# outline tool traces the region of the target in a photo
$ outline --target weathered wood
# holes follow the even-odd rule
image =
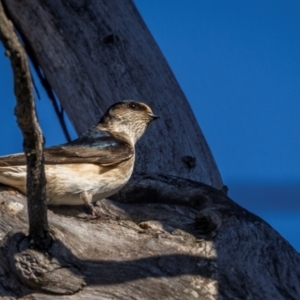
[[[79,134],[83,133],[88,127],[95,123],[107,108],[114,102],[126,99],[134,99],[143,101],[149,104],[155,113],[161,116],[161,120],[153,125],[147,136],[138,143],[137,150],[136,170],[140,172],[164,173],[200,181],[221,189],[223,184],[220,175],[209,148],[186,99],[166,61],[131,0],[90,0],[69,0],[65,1],[55,0],[4,0],[8,11],[29,46],[29,53],[39,64]]]
[[[27,224],[27,216],[24,196],[4,190],[0,191],[0,234],[1,238],[0,253],[0,265],[0,295],[15,298],[27,295],[28,299],[202,299],[300,299],[300,255],[274,230],[262,220],[242,208],[233,202],[223,193],[203,184],[178,178],[161,175],[136,174],[119,196],[119,200],[104,200],[98,203],[98,209],[108,217],[98,220],[87,220],[83,207],[60,207],[50,208],[49,219],[54,240],[49,257],[26,250],[26,240],[18,244],[22,235],[13,232],[26,232]],[[68,277],[63,280],[60,273],[45,272],[50,268],[57,271],[61,265],[62,272],[68,272]],[[43,294],[41,290],[61,294],[75,293],[71,296],[60,296],[49,294]],[[18,283],[21,276],[28,280],[33,280],[34,284],[23,281],[28,286]],[[13,267],[17,260],[26,263],[18,265],[18,273]],[[170,204],[170,192],[176,204]],[[43,268],[44,272],[34,272]],[[49,274],[45,281],[44,274]]]
[[[7,55],[10,59],[14,76],[14,90],[17,102],[15,109],[15,114],[24,139],[23,142],[23,149],[26,157],[27,165],[27,189],[29,221],[29,231],[31,238],[32,245],[41,249],[46,249],[50,242],[47,217],[47,209],[45,189],[46,180],[43,162],[43,148],[44,140],[42,132],[37,120],[33,93],[32,89],[33,85],[25,51],[15,31],[12,23],[7,17],[4,11],[1,0],[0,3],[0,38],[6,50]]]
[[[231,201],[225,194],[211,186],[222,188],[222,182],[210,152],[180,89],[161,54],[130,0],[112,1],[5,0],[7,8],[30,46],[32,53],[68,112],[79,133],[83,132],[103,111],[111,102],[126,98],[138,98],[149,103],[157,114],[161,114],[163,121],[152,130],[152,136],[140,144],[137,170],[174,174],[203,181],[209,185],[185,179],[164,175],[136,173],[122,191],[112,199],[98,202],[98,210],[107,217],[99,220],[87,220],[84,207],[62,207],[50,208],[49,219],[53,242],[47,255],[30,249],[26,235],[28,224],[25,198],[14,191],[0,187],[0,299],[14,299],[22,297],[29,299],[227,299],[300,299],[300,256],[281,236],[262,220]]]

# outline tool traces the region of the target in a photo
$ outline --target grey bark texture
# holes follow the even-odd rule
[[[219,189],[223,186],[221,177],[209,148],[186,99],[166,61],[131,0],[69,0],[65,1],[55,0],[10,0],[4,2],[9,13],[30,48],[29,53],[42,69],[45,76],[71,120],[77,132],[81,134],[98,120],[112,103],[126,99],[133,99],[148,103],[155,113],[161,116],[160,122],[155,123],[145,137],[137,145],[136,171],[143,172],[169,174],[203,182]]]
[[[44,140],[36,115],[32,81],[27,59],[26,53],[14,30],[13,24],[6,16],[0,0],[0,39],[5,47],[7,56],[10,58],[14,76],[14,90],[17,101],[15,109],[15,114],[17,118],[17,122],[22,132],[24,140],[23,143],[23,150],[26,155],[27,165],[27,178],[29,225],[29,232],[31,239],[32,245],[40,249],[46,249],[50,242],[49,229],[47,219],[47,209],[45,189],[46,180],[43,162],[43,148]]]
[[[113,199],[100,201],[96,208],[107,217],[88,222],[83,207],[60,207],[50,208],[48,217],[54,242],[47,255],[28,248],[28,242],[24,235],[27,229],[26,199],[12,190],[0,188],[0,234],[1,238],[0,251],[0,295],[4,298],[15,299],[19,297],[23,299],[180,299],[283,299],[300,299],[300,255],[274,230],[262,220],[242,208],[229,199],[224,193],[204,184],[164,175],[136,174],[123,191]]]
[[[26,197],[6,187],[0,187],[0,299],[205,299],[300,299],[300,256],[278,233],[262,220],[237,205],[220,190],[222,182],[210,152],[187,103],[171,72],[131,1],[109,1],[5,0],[6,8],[21,31],[31,54],[41,67],[47,79],[62,102],[80,134],[94,122],[111,103],[126,98],[134,98],[148,102],[156,113],[161,115],[163,122],[159,125],[154,124],[150,135],[140,143],[137,171],[122,191],[113,197],[97,203],[97,208],[104,218],[90,221],[85,212],[85,207],[49,207],[48,216],[53,242],[47,254],[31,249],[27,236],[28,225]],[[207,184],[168,175],[149,174],[149,172],[168,173],[203,181]]]

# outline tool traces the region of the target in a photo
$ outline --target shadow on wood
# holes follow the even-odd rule
[[[19,268],[24,270],[37,268],[36,277],[43,275],[47,282],[35,287],[48,292],[65,293],[74,293],[70,299],[112,299],[191,299],[195,298],[208,299],[298,299],[300,294],[300,256],[281,236],[262,220],[234,203],[223,193],[203,184],[174,177],[152,174],[136,174],[120,194],[115,196],[113,200],[104,200],[97,203],[97,209],[107,217],[97,220],[86,220],[83,207],[50,207],[48,213],[51,230],[55,240],[48,255],[38,263],[27,253]],[[24,235],[13,233],[26,231],[27,225],[25,208],[14,213],[12,208],[14,203],[25,204],[25,197],[15,193],[3,190],[0,194],[1,222],[0,233],[2,237],[0,267],[0,293],[4,296],[19,297],[30,294],[32,299],[51,299],[58,296],[42,293],[38,290],[19,284],[16,278],[27,275],[25,271],[17,276],[11,272],[10,264],[16,264],[17,252],[27,248],[26,243],[15,243]],[[55,272],[47,274],[48,268],[55,270],[66,269],[56,277]],[[71,296],[59,296],[63,299]],[[9,261],[3,257],[10,257]]]

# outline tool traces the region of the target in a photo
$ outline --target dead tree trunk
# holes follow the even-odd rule
[[[11,17],[26,41],[30,54],[40,67],[63,106],[79,134],[83,132],[97,121],[106,109],[114,102],[126,99],[140,100],[148,103],[161,118],[160,122],[154,125],[145,138],[138,143],[136,168],[138,172],[163,173],[200,181],[217,188],[222,188],[222,180],[209,148],[188,103],[173,74],[131,0],[95,0],[91,1],[29,0],[24,1],[10,0],[4,1]]]
[[[0,187],[0,296],[4,299],[14,299],[22,297],[30,299],[232,299],[300,299],[300,256],[281,236],[262,220],[235,204],[221,190],[222,182],[208,147],[185,99],[172,74],[131,1],[96,0],[92,1],[24,0],[2,0],[22,34],[32,57],[39,65],[80,133],[94,122],[110,103],[126,98],[136,98],[148,102],[164,121],[159,125],[153,124],[152,135],[141,143],[136,173],[123,190],[112,198],[98,203],[99,208],[108,219],[86,221],[83,207],[64,207],[50,208],[48,216],[53,243],[47,255],[30,249],[24,236],[28,227],[25,198],[14,191]],[[149,174],[149,172],[173,174],[202,181],[206,184],[169,175]]]
[[[109,217],[105,219],[86,222],[82,209],[71,207],[50,208],[48,217],[54,242],[47,256],[29,249],[24,236],[27,226],[25,198],[11,191],[0,190],[0,286],[0,295],[5,299],[16,299],[30,294],[29,299],[88,299],[92,300],[105,299],[208,299],[253,299],[257,300],[276,299],[300,299],[300,255],[274,230],[262,220],[237,205],[221,192],[203,184],[169,176],[136,174],[120,195],[113,200],[104,200],[99,203],[99,209]],[[57,294],[65,295],[72,294],[72,296],[57,296]]]

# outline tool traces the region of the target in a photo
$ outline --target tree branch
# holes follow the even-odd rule
[[[61,104],[59,108],[59,102],[56,97],[47,78],[41,69],[37,60],[34,54],[34,52],[27,38],[23,33],[21,28],[16,24],[14,24],[14,28],[15,27],[23,43],[25,50],[40,81],[43,87],[46,92],[48,97],[52,104],[56,115],[62,130],[67,142],[71,142],[71,137],[66,124],[64,116],[64,110]],[[35,90],[37,94],[39,99],[40,99],[39,93],[32,76],[31,76]]]
[[[29,223],[29,233],[31,240],[32,246],[38,249],[47,249],[50,243],[49,227],[48,226],[45,187],[46,181],[43,163],[43,146],[44,142],[42,132],[38,123],[36,115],[34,99],[32,88],[32,81],[26,55],[23,47],[14,31],[13,24],[6,16],[1,0],[0,2],[0,38],[6,50],[6,55],[10,58],[14,76],[14,91],[16,96],[17,102],[15,109],[15,114],[17,118],[17,122],[22,132],[24,140],[23,147],[27,160],[27,191]]]
[[[62,130],[67,142],[71,142],[71,137],[68,130],[64,117],[64,110],[62,106],[59,107],[58,102],[51,87],[49,82],[45,76],[40,69],[37,61],[34,56],[32,49],[30,47],[29,43],[27,43],[26,38],[22,35],[21,31],[17,30],[20,32],[25,44],[26,51],[32,62],[32,64],[39,78],[41,83],[45,90],[52,104]]]

